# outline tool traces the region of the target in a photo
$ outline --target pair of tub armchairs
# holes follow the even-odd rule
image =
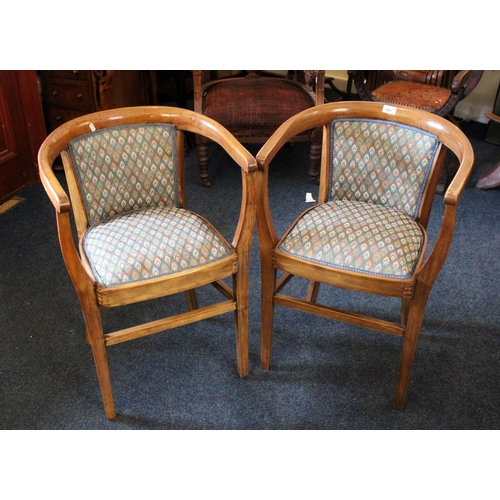
[[[452,240],[458,204],[473,165],[473,150],[466,136],[447,119],[420,110],[374,102],[346,102],[315,105],[299,112],[279,126],[254,157],[222,124],[198,112],[172,107],[152,106],[114,109],[83,116],[67,122],[50,134],[41,147],[38,157],[41,181],[55,209],[60,248],[84,314],[87,342],[92,349],[107,419],[117,418],[107,358],[107,347],[230,312],[235,314],[237,371],[240,378],[249,375],[249,262],[252,237],[257,226],[260,247],[262,331],[261,367],[270,369],[273,320],[276,306],[283,306],[403,337],[403,346],[394,408],[403,409],[411,368],[429,294],[444,263]],[[189,210],[186,192],[184,136],[187,132],[216,143],[231,156],[233,165],[241,171],[242,191],[240,202],[239,218],[232,241],[227,239],[202,215]],[[275,233],[268,196],[268,175],[274,157],[287,142],[314,129],[319,137],[319,200],[301,215],[282,236]],[[104,331],[101,309],[123,306],[176,293],[184,293],[187,307],[173,316],[111,332]],[[319,284],[401,299],[401,315],[392,322],[322,305],[318,300]],[[428,239],[426,231],[441,165],[447,149],[455,155],[460,165],[443,198],[444,212],[441,228],[432,249],[426,250]],[[296,297],[284,294],[284,287],[295,275],[309,281],[307,296]],[[196,288],[213,284],[222,299],[210,305],[198,305]],[[61,156],[68,190],[63,188],[52,165]]]

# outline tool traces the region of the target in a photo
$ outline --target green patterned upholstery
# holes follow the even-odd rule
[[[176,128],[169,124],[142,124],[107,128],[87,134],[71,142],[69,148],[84,197],[84,201],[90,226],[126,211],[155,206],[177,206],[177,167]]]
[[[423,248],[425,240],[420,226],[410,217],[395,209],[360,201],[339,200],[316,206],[303,216],[283,239],[279,247],[281,251],[322,264],[349,270],[401,279],[410,277]]]
[[[403,211],[413,218],[417,216],[423,192],[426,186],[439,144],[435,136],[414,128],[391,122],[372,120],[349,119],[333,121],[331,125],[331,145],[330,200],[341,199],[354,199],[388,206]]]
[[[83,195],[90,227],[82,237],[82,248],[100,286],[110,287],[173,274],[219,260],[232,254],[233,250],[227,242],[223,241],[207,222],[198,215],[179,207],[178,196],[176,128],[169,124],[140,124],[106,128],[83,136],[71,142],[69,148]]]
[[[158,207],[133,211],[109,220],[88,230],[84,236],[83,247],[98,283],[103,286],[114,286],[169,275],[222,259],[230,255],[232,250],[200,216],[186,210],[174,207]]]
[[[415,219],[418,215],[421,201],[439,145],[437,137],[411,127],[385,121],[361,119],[334,120],[331,125],[330,178],[328,202],[313,208],[306,213],[284,237],[279,246],[280,251],[325,265],[363,273],[401,279],[412,277],[415,266],[425,247],[425,238],[421,228]]]

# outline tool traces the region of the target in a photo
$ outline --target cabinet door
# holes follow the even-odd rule
[[[35,71],[11,71],[1,70],[0,75],[0,204],[6,201],[24,188],[32,184],[38,180],[38,172],[36,160],[36,155],[39,147],[45,136],[42,107],[40,101]]]

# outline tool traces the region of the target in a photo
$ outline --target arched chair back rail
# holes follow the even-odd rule
[[[452,241],[459,199],[470,175],[474,157],[470,142],[456,126],[441,117],[417,109],[389,106],[380,103],[351,101],[327,104],[306,110],[291,118],[278,129],[258,153],[258,192],[257,219],[261,257],[262,306],[262,338],[261,367],[270,369],[274,314],[287,314],[275,306],[282,306],[404,337],[395,408],[403,408],[410,372],[429,294],[446,258]],[[323,127],[323,138],[318,203],[302,213],[282,235],[277,235],[272,219],[267,182],[273,158],[289,138],[315,127]],[[329,306],[318,302],[319,284],[371,294],[398,298],[401,303],[401,317],[391,321]],[[440,167],[447,148],[456,156],[460,166],[444,196],[444,214],[439,234],[428,254],[426,250],[428,239],[426,231]],[[285,287],[295,275],[309,281],[308,295],[303,298],[285,293]]]
[[[303,110],[324,102],[324,70],[311,70],[287,73],[285,77],[258,71],[249,71],[244,77],[239,74],[227,78],[208,80],[207,72],[196,69],[193,73],[194,99],[194,111],[209,116],[223,125],[243,144],[252,143],[263,144],[282,123],[292,116]],[[309,174],[312,179],[317,180],[319,168],[319,151],[321,147],[321,139],[316,131],[305,131],[296,137],[290,138],[290,142],[311,140]],[[197,136],[197,149],[201,180],[207,186],[211,185],[209,170],[208,141],[204,136]]]
[[[236,353],[238,374],[244,378],[248,373],[248,280],[250,247],[255,220],[255,190],[256,160],[224,127],[207,117],[188,110],[168,107],[134,107],[109,110],[80,117],[66,123],[50,134],[40,148],[38,157],[41,181],[55,208],[59,240],[63,258],[79,299],[86,324],[86,339],[92,348],[107,419],[114,419],[116,415],[106,351],[108,346],[234,311],[236,319]],[[227,152],[242,175],[242,192],[240,214],[233,240],[229,242],[208,220],[187,208],[183,139],[185,132],[195,133],[216,142]],[[187,309],[169,317],[111,332],[104,332],[100,309],[121,306],[174,294],[185,293]],[[197,304],[196,288],[212,283],[222,294],[220,301],[202,307]],[[68,196],[51,167],[60,154],[62,158],[69,192]],[[73,212],[77,235],[72,234],[71,211]],[[232,278],[232,287],[226,283],[225,278]]]

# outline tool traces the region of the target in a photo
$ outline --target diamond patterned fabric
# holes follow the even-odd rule
[[[279,246],[280,250],[289,254],[322,264],[358,272],[402,279],[411,277],[425,242],[423,233],[419,225],[409,216],[395,209],[360,201],[338,200],[314,207],[303,216],[284,238]]]
[[[83,239],[83,249],[99,284],[108,287],[169,275],[222,259],[232,253],[231,247],[199,216],[184,209],[173,207],[158,207],[138,210],[111,219],[88,230]]]
[[[177,206],[177,172],[176,127],[169,124],[143,124],[139,125],[125,125],[103,129],[83,136],[70,142],[69,148],[81,187],[90,226],[127,211],[152,206]]]
[[[411,127],[389,122],[373,120],[348,119],[333,121],[331,125],[332,142],[331,149],[330,194],[329,201],[346,199],[365,201],[396,208],[415,218],[418,214],[423,191],[428,181],[439,143],[436,137]]]

